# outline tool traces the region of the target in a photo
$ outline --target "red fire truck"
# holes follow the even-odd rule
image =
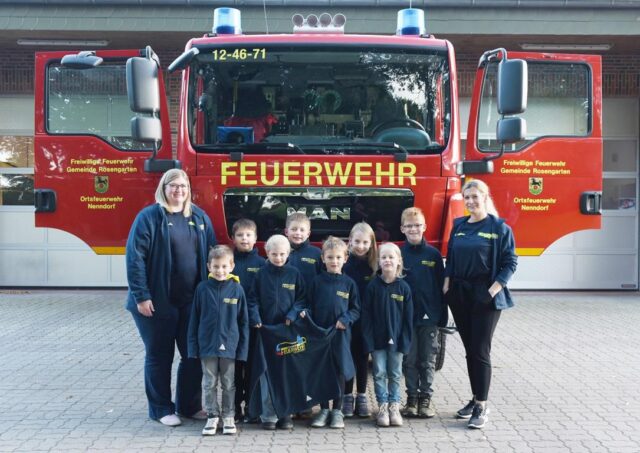
[[[240,217],[253,218],[259,226],[259,242],[282,230],[288,213],[304,211],[312,220],[312,241],[318,242],[329,234],[346,237],[354,223],[364,219],[374,227],[379,241],[400,241],[399,215],[406,206],[421,206],[428,220],[426,239],[444,253],[452,219],[464,213],[460,191],[462,177],[477,177],[489,183],[499,212],[513,228],[519,255],[539,255],[555,240],[573,231],[600,227],[600,200],[602,187],[601,62],[598,56],[488,51],[480,58],[471,100],[465,147],[462,151],[456,60],[452,44],[428,34],[418,9],[400,11],[397,34],[390,36],[344,34],[344,15],[294,16],[293,34],[243,35],[237,9],[218,8],[212,33],[192,40],[167,70],[182,72],[176,142],[174,147],[162,69],[152,49],[137,50],[36,54],[35,135],[36,226],[62,229],[84,240],[97,254],[122,254],[133,217],[142,207],[153,202],[157,183],[163,171],[181,166],[190,176],[194,201],[211,215],[219,242],[227,240],[232,223]]]

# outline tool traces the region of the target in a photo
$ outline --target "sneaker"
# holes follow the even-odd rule
[[[395,403],[390,403],[389,408],[389,422],[390,426],[403,426],[403,421],[402,417],[400,413],[400,403],[394,402]]]
[[[276,430],[276,422],[270,421],[263,421],[261,424],[263,430],[273,431]]]
[[[431,418],[435,416],[436,412],[432,404],[430,396],[420,397],[418,404],[418,411],[417,415],[421,418]]]
[[[364,417],[362,418],[370,417],[371,414],[368,406],[368,402],[366,394],[359,394],[356,396],[355,407],[355,414],[359,417]]]
[[[216,434],[219,421],[219,418],[212,415],[211,417],[207,418],[207,421],[202,431],[202,435],[205,436],[212,436]]]
[[[486,404],[484,408],[481,404],[476,404],[473,409],[473,411],[468,423],[469,428],[479,429],[483,428],[488,421],[488,416],[489,410],[486,406]]]
[[[314,417],[311,423],[311,427],[316,428],[320,428],[325,427],[327,426],[330,413],[329,409],[321,409]]]
[[[172,427],[181,425],[181,419],[175,414],[171,414],[164,416],[158,420],[163,425]]]
[[[335,429],[342,429],[345,427],[344,420],[344,416],[341,410],[337,409],[333,409],[331,412],[331,417],[330,428]]]
[[[408,417],[418,417],[418,396],[408,396],[406,404],[402,410],[402,415]]]
[[[188,417],[189,418],[197,420],[206,420],[210,417],[208,417],[208,413],[204,410],[202,409]]]
[[[344,417],[352,417],[354,414],[354,398],[352,394],[344,395],[342,410]]]
[[[378,414],[377,415],[376,422],[377,426],[382,427],[387,427],[390,425],[389,408],[389,404],[387,403],[382,403],[379,408]]]
[[[461,409],[456,412],[456,417],[460,419],[469,419],[472,415],[473,409],[475,405],[475,400],[472,399]]]
[[[235,434],[237,431],[234,419],[234,417],[224,417],[223,420],[223,434],[226,435],[231,434]]]
[[[278,429],[289,430],[293,429],[293,423],[291,418],[292,417],[288,415],[286,416],[281,418],[277,421],[276,426]]]

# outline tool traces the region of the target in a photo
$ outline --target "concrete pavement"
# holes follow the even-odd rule
[[[148,419],[142,378],[143,347],[130,315],[123,308],[125,291],[54,290],[40,291],[0,290],[0,452],[33,452],[136,451],[189,452],[194,451],[275,452],[332,451],[349,452],[408,451],[455,452],[640,452],[640,405],[636,393],[640,383],[640,297],[639,293],[539,292],[515,292],[517,307],[503,314],[494,337],[493,355],[494,374],[490,399],[490,422],[484,430],[468,430],[465,422],[454,419],[453,414],[470,398],[463,352],[458,336],[448,336],[448,353],[443,370],[436,377],[434,401],[439,414],[431,420],[406,420],[402,428],[377,429],[372,420],[348,420],[345,431],[308,428],[305,422],[297,422],[293,432],[264,432],[255,425],[242,426],[238,436],[201,437],[202,421],[186,420],[181,427],[168,428]],[[370,401],[374,400],[370,384]]]

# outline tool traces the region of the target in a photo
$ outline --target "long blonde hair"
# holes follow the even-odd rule
[[[185,201],[182,212],[185,217],[190,217],[192,213],[191,190],[189,179],[187,173],[180,169],[171,169],[164,173],[160,180],[155,193],[155,201],[168,211],[171,211],[169,203],[166,196],[165,187],[178,178],[182,178],[187,182],[188,195]]]
[[[487,213],[491,214],[497,217],[499,216],[490,193],[488,185],[484,182],[478,179],[472,179],[464,184],[461,190],[463,197],[465,191],[471,188],[475,188],[482,194],[486,196],[485,207]]]
[[[359,222],[354,225],[351,230],[349,236],[349,250],[351,253],[351,240],[355,233],[361,233],[369,237],[371,244],[369,249],[367,253],[367,260],[368,264],[372,271],[372,275],[374,275],[378,268],[378,250],[376,241],[375,234],[372,228],[368,223],[364,222]]]

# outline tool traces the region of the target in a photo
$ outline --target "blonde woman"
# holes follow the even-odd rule
[[[516,269],[517,261],[512,230],[498,215],[486,184],[479,180],[471,180],[464,185],[462,190],[465,206],[470,215],[455,220],[449,241],[443,291],[464,345],[472,397],[468,404],[456,413],[458,418],[469,419],[468,428],[483,428],[488,420],[487,400],[492,374],[490,351],[492,338],[502,310],[514,306],[506,285]]]
[[[210,219],[201,209],[191,203],[191,192],[188,177],[184,171],[177,169],[168,170],[161,178],[155,194],[156,203],[143,209],[137,216],[131,228],[126,247],[127,278],[129,287],[126,308],[131,312],[145,347],[145,389],[148,401],[149,417],[167,426],[180,426],[181,421],[177,414],[200,419],[206,419],[206,414],[202,409],[201,386],[202,372],[199,360],[188,358],[187,341],[187,331],[194,291],[198,283],[207,279],[207,256],[209,248],[217,244]],[[175,404],[172,400],[171,371],[176,345],[181,356],[177,374]]]

